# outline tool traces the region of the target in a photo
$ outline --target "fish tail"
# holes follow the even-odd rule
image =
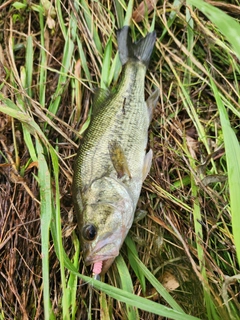
[[[147,34],[146,37],[142,38],[137,42],[133,43],[129,34],[129,28],[128,26],[124,26],[123,28],[117,31],[117,36],[120,59],[123,66],[124,65],[131,59],[132,60],[136,60],[141,62],[147,67],[149,63],[152,52],[155,44],[156,38],[156,32],[154,31],[150,33]]]

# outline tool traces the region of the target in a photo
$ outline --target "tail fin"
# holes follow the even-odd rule
[[[129,28],[128,26],[124,26],[123,28],[117,31],[118,48],[119,52],[120,58],[122,65],[126,64],[129,59],[132,59],[140,61],[145,65],[148,66],[150,59],[154,46],[156,39],[156,32],[154,31],[150,33],[147,34],[147,36],[141,39],[137,42],[133,43],[131,38],[129,34]]]

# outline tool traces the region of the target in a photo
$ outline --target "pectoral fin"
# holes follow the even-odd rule
[[[131,179],[131,175],[130,172],[125,155],[121,146],[118,141],[110,141],[109,144],[109,152],[112,163],[117,173],[117,177],[120,178],[122,178],[125,174],[129,176],[130,180]]]
[[[149,120],[151,123],[153,113],[155,108],[156,108],[157,102],[158,102],[160,93],[158,87],[149,97],[146,102],[148,108],[149,116]]]
[[[146,178],[150,170],[152,162],[153,154],[152,149],[150,149],[148,153],[146,153],[144,160],[144,164],[142,172],[142,180],[143,182]]]

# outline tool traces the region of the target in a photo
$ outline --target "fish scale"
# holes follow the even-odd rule
[[[118,33],[119,54],[123,67],[121,80],[115,89],[107,94],[101,91],[94,101],[91,123],[83,136],[75,161],[73,181],[73,195],[74,207],[78,220],[81,243],[86,264],[93,264],[97,266],[102,266],[102,273],[106,272],[118,254],[121,246],[132,224],[135,211],[141,190],[142,184],[150,168],[152,155],[151,151],[146,154],[146,148],[148,136],[148,130],[152,111],[157,103],[159,92],[155,91],[146,103],[144,99],[144,80],[147,67],[156,37],[155,33],[150,33],[136,44],[131,43],[128,27],[124,27]],[[96,266],[93,270],[100,270]]]
[[[137,92],[142,98],[140,103],[131,103],[128,107],[124,116],[122,112],[123,99],[121,94],[127,90],[125,82],[117,96],[110,98],[113,102],[115,98],[115,108],[112,107],[108,112],[107,118],[104,111],[109,108],[108,104],[100,114],[99,113],[97,118],[92,120],[92,125],[86,135],[81,148],[80,151],[81,162],[78,163],[82,168],[78,171],[81,185],[89,185],[92,179],[96,179],[104,174],[104,167],[107,165],[111,166],[111,160],[109,157],[108,146],[108,142],[113,139],[118,139],[122,142],[122,146],[126,153],[126,156],[129,160],[129,165],[139,171],[142,169],[137,166],[134,166],[135,162],[139,162],[138,154],[140,150],[143,158],[146,145],[147,138],[146,134],[149,122],[146,104],[143,98],[144,96],[143,85],[140,93],[140,89]],[[138,74],[136,66],[129,66],[129,72]],[[139,81],[143,81],[145,74],[143,71],[139,77]],[[133,138],[138,140],[140,142],[129,143]],[[132,83],[130,82],[127,86],[129,88]],[[142,123],[141,119],[145,119],[144,123]],[[133,101],[133,99],[130,95],[130,100]],[[137,95],[135,91],[133,96]],[[92,172],[90,176],[88,172]],[[112,105],[110,100],[109,105]]]

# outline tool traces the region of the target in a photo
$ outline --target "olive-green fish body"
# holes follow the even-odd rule
[[[148,129],[152,114],[152,110],[156,104],[158,97],[158,90],[153,94],[146,103],[144,97],[144,80],[148,62],[155,42],[155,34],[150,34],[140,41],[140,45],[129,43],[128,28],[124,27],[118,34],[119,51],[122,64],[124,64],[122,78],[115,91],[107,94],[100,91],[94,103],[92,118],[79,149],[75,162],[73,182],[73,198],[78,221],[86,264],[93,264],[102,260],[103,264],[102,273],[106,272],[114,259],[119,253],[120,248],[133,222],[134,214],[141,190],[142,184],[151,166],[152,154],[151,149],[146,155],[146,148],[148,136]],[[151,47],[146,49],[146,44]],[[146,61],[143,60],[146,55]],[[120,46],[122,45],[122,52]]]

